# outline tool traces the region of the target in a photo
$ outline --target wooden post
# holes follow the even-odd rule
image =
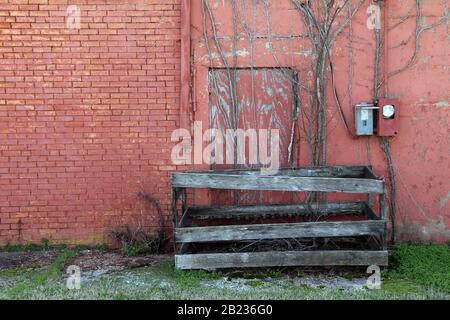
[[[384,184],[384,192],[381,194],[379,196],[380,216],[382,220],[386,221],[386,227],[387,225],[387,216],[386,197],[386,188]],[[383,248],[384,249],[386,249],[387,245],[387,226],[386,229],[384,233],[380,235]]]
[[[173,240],[174,252],[177,253],[177,243],[175,237],[175,231],[178,226],[178,214],[177,203],[179,195],[178,188],[172,188],[171,206],[173,225],[173,229],[174,231],[173,236],[174,234]]]
[[[380,212],[380,216],[382,220],[387,220],[387,216],[386,199],[386,193],[384,193],[379,195],[379,200]]]
[[[182,188],[180,193],[181,193],[182,205],[182,214],[184,215],[186,213],[187,209],[187,195],[186,188]]]
[[[189,214],[187,204],[187,195],[186,188],[180,188],[180,193],[181,197],[182,205],[181,207],[182,211],[181,219],[179,223],[179,227],[184,227],[187,225],[189,218]]]
[[[179,196],[178,189],[176,188],[172,188],[171,207],[172,215],[173,227],[176,228],[178,227],[178,218],[177,201]]]

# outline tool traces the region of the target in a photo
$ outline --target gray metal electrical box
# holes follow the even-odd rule
[[[373,104],[367,103],[363,102],[365,103],[360,103],[355,106],[355,121],[356,135],[360,136],[369,135],[374,135],[374,110],[379,109]]]

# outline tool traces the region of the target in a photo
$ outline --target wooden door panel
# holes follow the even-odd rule
[[[281,167],[287,167],[291,165],[288,158],[288,151],[290,143],[293,114],[296,107],[296,96],[295,87],[292,80],[297,78],[295,72],[286,68],[252,68],[247,69],[210,69],[209,74],[209,88],[210,92],[209,111],[210,128],[218,129],[224,137],[227,133],[227,129],[255,129],[257,133],[261,129],[278,129],[280,137],[280,149],[279,161]],[[211,191],[212,205],[234,204],[278,203],[293,200],[289,193],[261,192],[239,192],[227,190],[223,191]],[[249,149],[247,140],[245,154],[246,164],[213,164],[211,169],[250,168],[261,168],[261,164],[249,164]],[[232,153],[234,149],[226,144],[225,152]]]

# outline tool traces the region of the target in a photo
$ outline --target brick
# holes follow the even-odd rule
[[[176,127],[176,120],[167,118],[168,111],[174,104],[167,93],[178,92],[180,46],[172,41],[179,38],[179,5],[168,4],[165,0],[134,1],[128,5],[122,2],[80,1],[82,24],[80,30],[66,30],[64,8],[68,1],[30,0],[4,0],[0,5],[0,130],[5,135],[0,137],[0,243],[39,240],[44,237],[57,241],[76,243],[103,240],[112,220],[130,221],[136,213],[135,205],[143,177],[155,177],[155,183],[148,184],[145,190],[150,194],[156,194],[167,216],[169,205],[169,171],[175,168],[167,155],[156,150],[170,150],[170,141],[166,139],[157,140],[152,131],[164,133],[167,138]],[[146,152],[151,141],[159,143],[152,154]],[[144,158],[148,154],[156,165],[151,165]],[[23,222],[19,240],[18,219]],[[160,112],[150,114],[149,109]]]

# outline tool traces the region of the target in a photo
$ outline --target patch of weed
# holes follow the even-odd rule
[[[291,286],[297,290],[295,291],[299,291],[303,293],[303,294],[307,293],[316,294],[320,292],[323,289],[315,287],[307,285],[308,284],[302,284],[297,286],[293,285]]]
[[[245,273],[240,277],[247,279],[274,279],[283,277],[283,273],[278,270],[274,269],[266,269],[268,270],[260,271],[259,271],[255,273]]]
[[[21,276],[28,273],[29,272],[36,269],[38,267],[36,264],[32,264],[25,267],[17,267],[0,270],[0,277],[14,277]]]
[[[120,249],[121,253],[125,256],[131,257],[132,256],[136,256],[144,253],[147,252],[148,248],[144,243],[132,243],[125,245]]]
[[[16,244],[12,244],[8,243],[4,246],[0,248],[0,252],[22,252],[41,251],[58,250],[62,250],[67,248],[67,246],[63,244],[51,244],[49,240],[45,238],[42,238],[40,243],[32,243]]]
[[[177,284],[184,287],[195,286],[200,286],[201,281],[214,280],[220,279],[222,276],[222,274],[215,272],[211,272],[200,270],[188,270],[190,271],[180,270],[176,269],[172,263],[161,263],[154,269],[157,273],[173,281]]]
[[[168,242],[168,238],[166,232],[161,228],[156,232],[151,232],[140,223],[135,223],[133,224],[116,227],[108,232],[108,236],[114,241],[120,244],[122,254],[126,256],[134,256],[146,253],[151,253],[155,254],[164,252],[166,250],[166,246]],[[144,198],[156,205],[160,214],[160,208],[158,203],[150,196],[146,194],[141,194]]]
[[[392,257],[394,268],[391,274],[396,273],[401,276],[406,277],[416,282],[421,285],[450,293],[450,249],[448,245],[432,244],[434,245],[401,245],[396,248]]]
[[[398,279],[400,278],[395,279],[391,278],[385,278],[382,283],[381,288],[383,290],[386,292],[391,293],[415,293],[419,292],[419,288],[414,284],[410,281],[403,279]]]
[[[8,243],[4,246],[0,248],[0,252],[25,252],[46,251],[50,251],[54,250],[59,251],[63,250],[68,249],[68,246],[64,244],[52,244],[47,238],[42,238],[40,243],[34,243],[12,244]],[[95,245],[77,245],[71,248],[72,251],[78,252],[86,250],[97,250],[104,251],[110,249],[109,245],[103,244],[97,244]]]
[[[265,284],[262,281],[258,280],[248,280],[250,281],[246,281],[245,284],[252,287],[259,287]]]

